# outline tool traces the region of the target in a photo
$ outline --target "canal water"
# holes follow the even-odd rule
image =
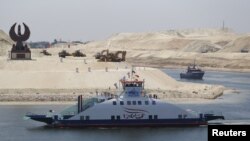
[[[164,141],[168,140],[171,141],[207,141],[207,126],[197,127],[173,128],[119,128],[107,129],[103,128],[99,129],[92,128],[82,129],[72,129],[68,128],[60,129],[54,129],[45,127],[43,123],[36,122],[29,120],[24,120],[23,117],[27,111],[39,113],[44,113],[51,109],[59,111],[67,107],[67,105],[15,105],[0,105],[0,141],[95,141],[99,140],[104,141]],[[212,102],[201,104],[177,104],[183,108],[194,110],[198,112],[204,112],[209,111],[222,112],[226,119],[225,123],[230,124],[250,124],[250,73],[221,72],[209,71],[207,70],[203,80],[193,81],[179,79],[179,73],[183,70],[173,69],[164,69],[163,71],[177,80],[195,83],[219,84],[231,88],[235,89],[239,92],[236,94],[226,94],[218,98]]]

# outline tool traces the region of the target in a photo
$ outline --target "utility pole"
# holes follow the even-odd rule
[[[225,31],[225,23],[223,19],[223,21],[222,30]]]

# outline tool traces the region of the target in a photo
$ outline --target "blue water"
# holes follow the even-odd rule
[[[27,111],[36,112],[47,112],[50,108],[59,111],[67,107],[67,105],[30,105],[14,106],[7,105],[5,106],[0,106],[0,141],[95,141],[99,140],[106,141],[153,141],[203,141],[207,141],[207,126],[200,127],[184,128],[124,128],[102,129],[89,128],[85,129],[69,129],[71,128],[58,129],[46,128],[43,123],[41,123],[29,120],[23,120],[23,117]],[[207,111],[211,111],[222,112],[226,119],[232,122],[248,122],[250,118],[250,73],[220,72],[206,71],[204,78],[204,80],[198,81],[183,80],[179,79],[179,73],[183,70],[178,70],[166,69],[165,72],[179,81],[186,81],[193,83],[197,83],[218,84],[238,90],[240,94],[226,94],[213,101],[213,102],[201,104],[177,104],[184,108],[202,112]]]
[[[234,88],[240,90],[250,90],[250,73],[229,72],[208,71],[205,72],[205,76],[204,74],[203,80],[196,80],[180,79],[179,74],[182,72],[184,72],[184,70],[178,69],[163,69],[163,71],[172,77],[179,81],[185,82],[200,83],[211,84],[215,84],[224,85],[225,87]]]
[[[196,111],[209,111],[222,112],[226,119],[231,120],[249,120],[250,118],[250,73],[225,72],[210,71],[206,71],[205,76],[204,74],[203,80],[194,80],[180,79],[179,74],[179,73],[183,71],[184,70],[176,69],[164,69],[163,71],[178,81],[194,83],[212,84],[216,84],[225,86],[227,88],[233,89],[237,91],[239,93],[227,94],[227,93],[209,103],[199,104],[179,104],[184,108],[189,108]]]

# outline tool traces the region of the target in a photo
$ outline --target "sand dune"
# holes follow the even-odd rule
[[[0,56],[2,56],[6,55],[11,46],[12,46],[13,42],[10,38],[5,32],[0,29]]]
[[[198,64],[209,69],[221,70],[242,71],[250,71],[250,59],[248,53],[241,53],[242,48],[243,49],[248,51],[250,44],[249,39],[249,35],[237,34],[233,32],[228,30],[214,29],[192,29],[188,30],[172,30],[159,32],[145,33],[122,33],[114,35],[105,41],[99,42],[92,42],[84,46],[87,51],[94,48],[98,51],[103,49],[118,50],[127,50],[128,62],[138,65],[161,67],[180,67],[189,65],[195,59]]]
[[[219,51],[222,52],[240,52],[246,50],[244,51],[249,51],[250,53],[250,36],[248,35],[244,36],[242,36],[238,38],[237,38],[233,41],[229,43],[221,50]]]
[[[188,52],[194,52],[203,53],[212,52],[216,52],[221,49],[221,46],[214,44],[211,43],[207,41],[195,41],[191,43],[186,46],[182,49],[181,50],[181,51]]]

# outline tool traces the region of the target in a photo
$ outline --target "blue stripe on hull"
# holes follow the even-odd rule
[[[194,126],[207,125],[207,122],[199,119],[158,119],[156,120],[64,120],[56,121],[54,125],[53,123],[52,126],[57,127],[162,127],[181,126]]]

